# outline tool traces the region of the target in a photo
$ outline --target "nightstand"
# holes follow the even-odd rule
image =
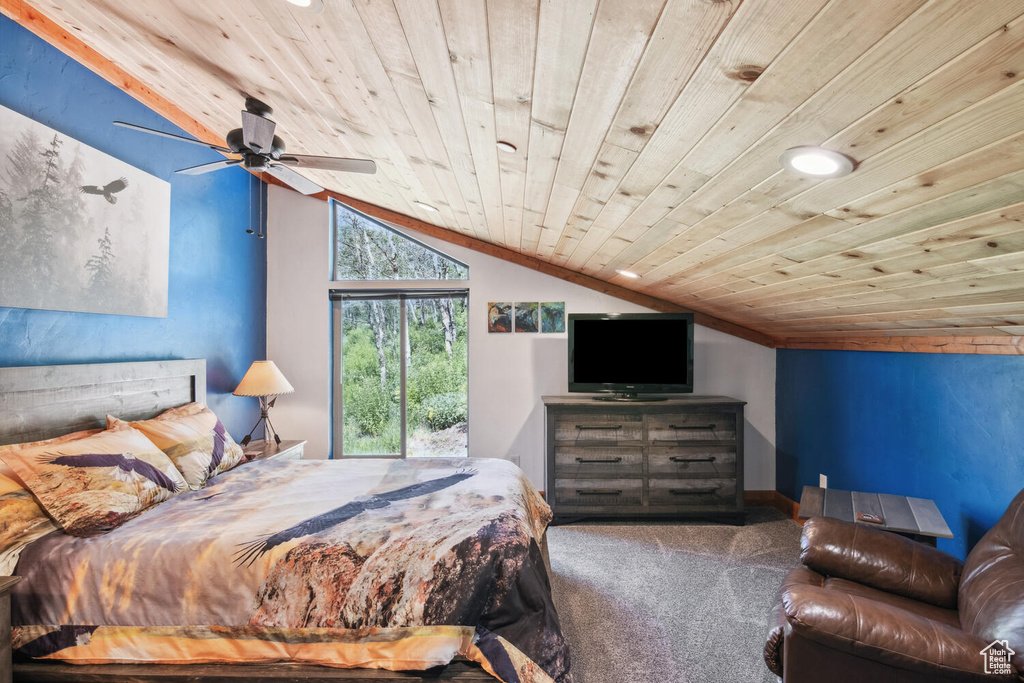
[[[20,581],[22,577],[12,576],[0,577],[0,683],[12,683],[12,650],[10,608],[10,592],[14,585]]]
[[[244,449],[245,456],[247,461],[260,460],[302,460],[305,440],[284,440],[278,445],[272,442],[268,444],[262,440],[249,443]]]

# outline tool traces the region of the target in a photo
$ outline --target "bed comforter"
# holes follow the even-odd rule
[[[519,469],[502,460],[461,459],[256,462],[216,477],[203,489],[171,499],[101,537],[79,538],[55,533],[33,542],[22,553],[16,573],[24,578],[11,594],[16,656],[82,663],[168,663],[293,661],[331,666],[422,670],[446,664],[459,655],[477,662],[502,682],[569,682],[569,657],[552,603],[549,583],[538,542],[550,520],[550,510]]]

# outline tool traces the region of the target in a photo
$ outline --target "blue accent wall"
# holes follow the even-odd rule
[[[174,170],[223,158],[214,151],[111,126],[116,119],[179,134],[185,133],[157,114],[12,21],[0,16],[0,104],[171,183],[170,246],[168,316],[164,319],[6,308],[0,307],[0,366],[13,366],[197,358],[207,359],[209,403],[237,439],[248,431],[259,415],[255,399],[232,397],[231,393],[253,360],[266,358],[266,242],[244,232],[259,212],[249,211],[265,188],[243,169],[232,169],[199,176],[175,176]],[[188,102],[184,105],[202,108],[202,102]]]
[[[828,475],[830,488],[899,494],[934,499],[956,538],[939,541],[939,547],[962,558],[995,522],[1024,483],[1024,358],[1011,356],[797,350],[777,350],[777,490],[797,501],[804,485],[817,485],[819,472]]]

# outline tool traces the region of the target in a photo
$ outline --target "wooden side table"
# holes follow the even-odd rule
[[[246,461],[263,460],[302,460],[306,440],[283,440],[280,445],[272,442],[268,444],[260,440],[248,444],[244,449]]]
[[[0,577],[0,683],[12,683],[12,644],[10,610],[10,592],[14,585],[20,581],[22,577],[12,576]]]
[[[894,495],[869,493],[804,486],[800,501],[798,518],[805,519],[816,516],[825,516],[858,523],[907,536],[935,547],[938,538],[954,538],[953,534],[933,500]],[[870,513],[883,518],[883,524],[864,522],[857,519],[857,513]]]

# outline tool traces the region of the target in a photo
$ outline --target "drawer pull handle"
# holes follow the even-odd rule
[[[581,425],[577,424],[576,427],[577,430],[602,430],[609,431],[618,430],[622,429],[622,425]]]
[[[718,489],[713,487],[707,488],[683,489],[669,489],[669,493],[672,495],[703,495],[716,493]]]
[[[616,457],[604,459],[598,458],[591,458],[575,457],[576,462],[583,464],[601,464],[618,463],[622,461],[622,457]]]
[[[713,431],[716,426],[715,424],[695,425],[676,425],[669,425],[669,428],[675,430],[698,431]]]
[[[592,489],[588,490],[580,489],[576,489],[577,495],[582,496],[594,495],[592,496],[601,495],[616,496],[621,495],[623,491],[620,489]]]
[[[679,456],[670,456],[670,461],[678,463],[710,462],[714,462],[717,458],[713,456],[700,458],[687,458]]]

